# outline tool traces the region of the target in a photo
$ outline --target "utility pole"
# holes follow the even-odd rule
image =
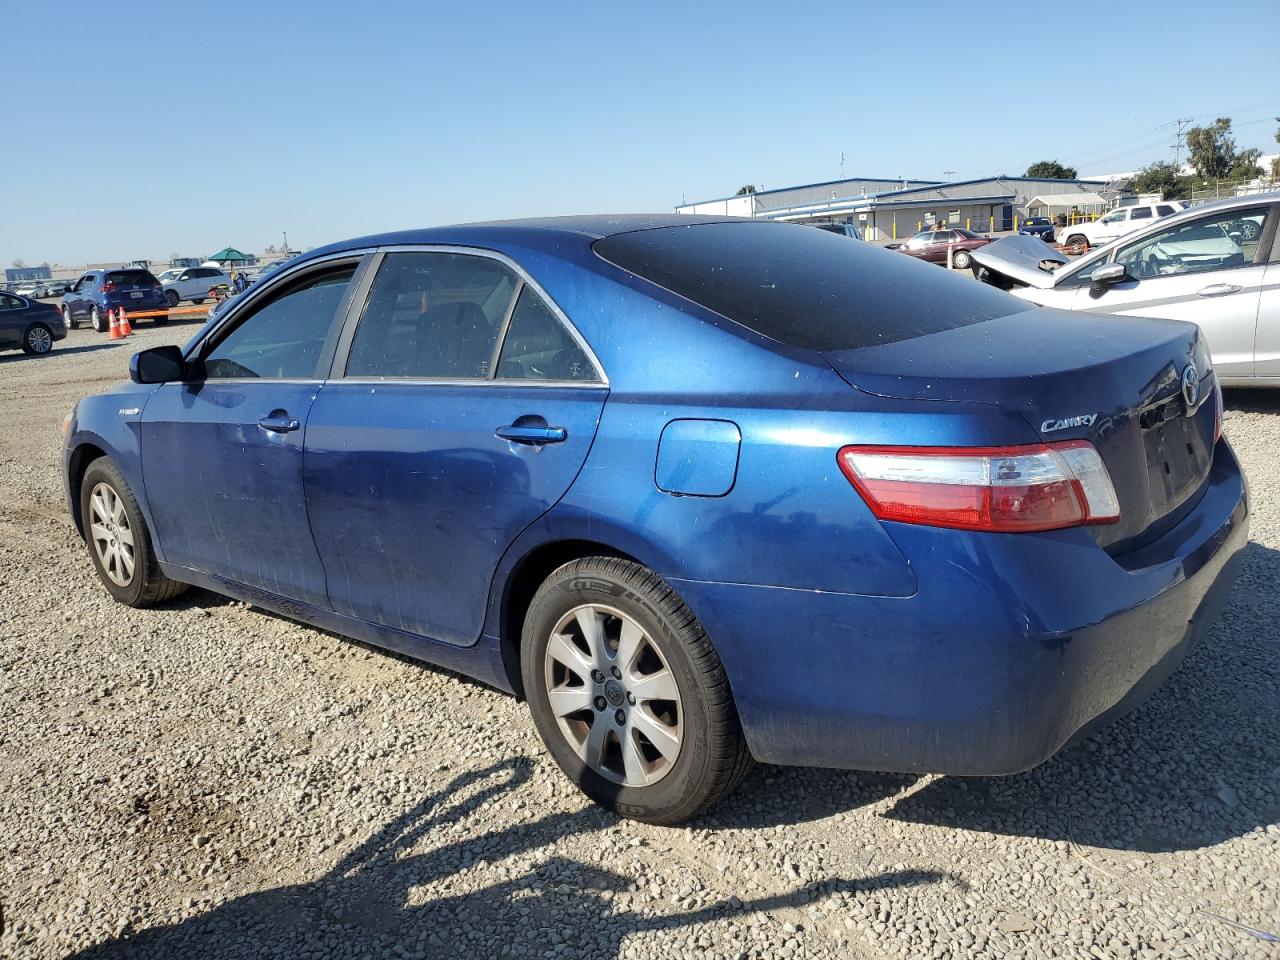
[[[289,248],[287,238],[287,231],[282,231],[284,252],[287,256],[289,252]]]
[[[840,179],[844,180],[845,172],[845,156],[842,150],[840,157]]]
[[[1179,118],[1175,120],[1177,127],[1174,147],[1175,153],[1175,166],[1179,172],[1181,170],[1180,153],[1184,137],[1184,131],[1187,125],[1191,123],[1193,118]]]
[[[954,170],[947,170],[942,172],[949,183],[951,179],[955,172]]]

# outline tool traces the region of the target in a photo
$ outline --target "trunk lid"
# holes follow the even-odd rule
[[[1032,432],[1027,441],[1089,440],[1099,449],[1115,487],[1121,509],[1120,522],[1091,528],[1097,541],[1116,553],[1139,546],[1159,536],[1189,510],[1208,475],[1213,453],[1216,412],[1208,355],[1194,324],[1146,318],[1115,318],[1045,309],[1036,309],[900,342],[822,354],[851,385],[870,393],[893,398],[989,403],[1022,414]],[[1195,403],[1189,406],[1183,391],[1184,373],[1195,383]]]

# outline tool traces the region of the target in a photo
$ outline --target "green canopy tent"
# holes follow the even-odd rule
[[[224,265],[242,265],[247,264],[254,259],[251,255],[242,252],[234,248],[227,247],[207,258],[210,261],[214,261]]]

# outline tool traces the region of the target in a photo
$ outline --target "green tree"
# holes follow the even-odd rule
[[[1273,180],[1280,180],[1280,154],[1271,160],[1270,165],[1270,175]],[[1280,128],[1278,128],[1274,136],[1275,141],[1280,145]]]
[[[736,193],[737,196],[741,196],[753,194],[757,193],[757,187],[753,184],[746,184],[738,189]]]
[[[1129,187],[1136,193],[1159,193],[1167,199],[1178,199],[1190,196],[1192,182],[1192,178],[1182,175],[1179,166],[1171,162],[1154,162],[1143,169],[1129,181]]]
[[[1056,160],[1044,160],[1032,164],[1027,168],[1025,176],[1036,178],[1069,179],[1077,179],[1077,168],[1062,165]]]
[[[1261,175],[1262,171],[1256,162],[1261,152],[1255,149],[1238,151],[1231,129],[1231,118],[1219,117],[1208,127],[1193,127],[1187,133],[1186,140],[1190,156],[1190,163],[1201,177],[1246,179]]]

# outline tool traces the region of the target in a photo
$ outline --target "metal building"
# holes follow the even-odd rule
[[[1014,218],[1037,214],[1058,194],[1099,195],[1114,203],[1114,185],[1106,181],[1050,179],[1003,176],[956,182],[871,178],[856,178],[783,188],[677,206],[677,213],[736,215],[807,223],[826,222],[856,223],[866,240],[899,240],[938,223],[988,232],[1013,229]]]

